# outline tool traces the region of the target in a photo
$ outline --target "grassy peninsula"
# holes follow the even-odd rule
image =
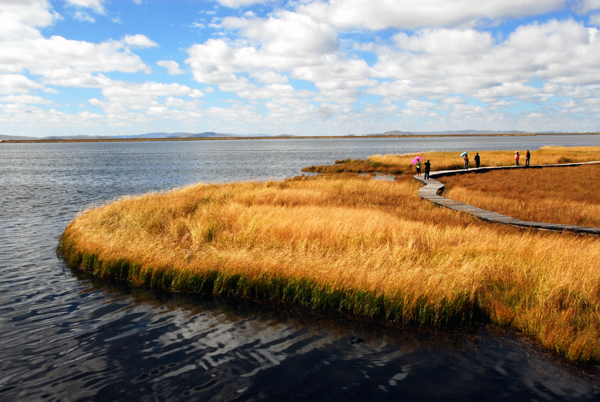
[[[442,326],[484,320],[515,328],[537,339],[545,347],[559,352],[576,362],[600,362],[600,238],[592,236],[530,231],[489,223],[435,205],[416,196],[419,185],[408,175],[399,176],[395,181],[374,180],[368,176],[345,173],[293,178],[279,182],[248,182],[224,184],[199,184],[166,192],[123,198],[80,214],[65,230],[58,250],[68,264],[102,277],[120,278],[138,286],[156,287],[173,291],[198,292],[286,301],[317,309],[332,309],[395,322]],[[560,158],[600,160],[600,149],[561,149],[559,157],[546,148],[547,159]],[[408,172],[413,155],[388,155],[368,158]],[[435,170],[450,166],[457,153],[421,154],[432,161]],[[497,163],[491,153],[482,153],[483,163]],[[510,165],[512,153],[505,152],[496,155]],[[543,162],[538,150],[533,157],[536,164]]]

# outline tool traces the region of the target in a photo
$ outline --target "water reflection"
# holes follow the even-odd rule
[[[323,314],[277,303],[252,302],[186,294],[173,294],[128,287],[113,281],[100,281],[75,272],[79,278],[92,286],[82,293],[91,295],[106,291],[105,304],[92,313],[100,322],[75,338],[79,345],[91,342],[105,346],[98,357],[85,349],[62,364],[68,364],[77,359],[85,359],[89,365],[89,372],[73,374],[68,380],[77,382],[79,390],[94,391],[99,400],[175,399],[182,400],[215,399],[274,400],[293,396],[293,400],[419,400],[427,399],[462,400],[594,400],[600,396],[593,368],[584,373],[557,357],[538,351],[531,343],[493,327],[485,326],[442,331],[382,324],[340,314]]]

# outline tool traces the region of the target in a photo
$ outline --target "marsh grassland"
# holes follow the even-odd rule
[[[330,174],[310,178],[299,177],[279,182],[248,182],[225,184],[199,184],[168,192],[123,198],[103,206],[85,211],[69,224],[62,237],[59,251],[68,264],[99,276],[125,279],[134,285],[157,287],[173,291],[204,292],[230,296],[260,298],[300,304],[315,309],[332,309],[400,323],[412,323],[436,326],[459,325],[481,320],[515,328],[535,338],[545,347],[559,352],[576,362],[600,362],[600,238],[590,236],[530,231],[482,222],[471,216],[436,206],[416,196],[420,185],[407,175],[393,182],[348,174]]]
[[[416,155],[421,156],[424,161],[431,160],[432,164],[432,171],[462,169],[464,164],[459,152],[423,152],[398,155],[377,155],[371,156],[364,160],[354,160],[350,159],[336,160],[334,165],[312,166],[301,170],[305,172],[328,173],[367,173],[398,174],[405,173],[414,174],[415,169],[411,162]],[[544,165],[564,163],[585,162],[599,160],[600,154],[600,147],[562,147],[548,146],[532,152],[531,164],[536,165]],[[481,167],[504,166],[515,165],[514,156],[515,151],[480,151]],[[476,166],[473,159],[477,151],[469,151],[470,167]],[[521,165],[525,164],[525,149],[518,150],[521,155]]]
[[[445,185],[447,192],[446,197],[481,208],[524,220],[593,227],[600,227],[600,193],[597,188],[600,181],[600,165],[585,165],[581,166],[540,169],[528,169],[493,171],[480,174],[470,174],[444,177],[440,179]]]

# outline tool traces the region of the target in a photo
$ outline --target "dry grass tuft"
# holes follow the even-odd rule
[[[558,351],[577,362],[600,361],[600,240],[595,237],[523,231],[514,228],[487,224],[467,215],[434,206],[416,195],[419,185],[408,178],[392,182],[352,176],[329,176],[320,178],[296,178],[282,182],[215,184],[200,184],[165,193],[123,198],[112,203],[83,213],[67,226],[59,250],[69,264],[102,276],[124,278],[136,285],[158,287],[174,291],[209,292],[233,296],[266,298],[289,301],[316,308],[336,309],[398,322],[440,325],[467,323],[480,314],[502,325],[509,325],[535,337],[545,346]]]

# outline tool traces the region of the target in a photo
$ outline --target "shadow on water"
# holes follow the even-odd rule
[[[232,322],[255,319],[268,324],[285,324],[309,329],[315,332],[325,330],[332,335],[342,337],[346,336],[351,344],[362,343],[369,339],[381,339],[404,350],[413,350],[419,347],[426,347],[434,349],[444,349],[448,351],[464,348],[465,342],[469,342],[481,325],[457,328],[433,329],[428,327],[412,325],[400,325],[333,311],[316,310],[288,303],[242,298],[228,298],[204,294],[178,293],[130,286],[124,282],[109,278],[98,278],[88,273],[69,268],[71,274],[81,281],[85,281],[91,285],[90,291],[103,290],[118,297],[129,296],[135,304],[144,304],[159,308],[165,308],[170,311],[182,310],[191,316],[210,313],[221,315]]]
[[[314,311],[289,304],[181,293],[173,293],[134,287],[111,279],[100,279],[72,269],[74,277],[92,286],[86,292],[107,292],[111,301],[127,299],[132,303],[127,309],[159,309],[166,319],[136,341],[145,345],[141,352],[149,352],[140,368],[140,360],[131,361],[127,353],[113,353],[114,364],[123,368],[124,377],[98,389],[93,400],[135,400],[141,395],[177,400],[278,400],[285,397],[294,400],[436,400],[597,400],[600,396],[599,366],[576,366],[556,355],[540,350],[527,339],[493,325],[480,325],[443,330],[378,322],[335,312]],[[177,327],[170,323],[169,314],[179,317]]]

